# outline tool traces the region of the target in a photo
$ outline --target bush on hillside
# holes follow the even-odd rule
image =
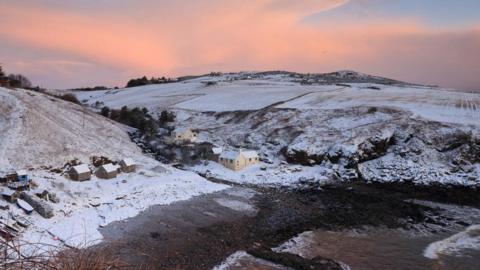
[[[63,100],[77,104],[81,105],[81,103],[77,98],[75,95],[69,93],[67,94],[59,95],[55,96]]]

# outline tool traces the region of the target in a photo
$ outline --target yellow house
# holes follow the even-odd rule
[[[176,128],[171,134],[171,140],[174,142],[192,142],[196,141],[197,137],[197,133],[191,130],[190,128],[186,127],[182,127],[180,128]]]
[[[219,159],[219,163],[223,165],[223,166],[232,170],[237,171],[241,170],[251,165],[259,163],[259,154],[255,151],[246,151],[241,149],[237,151],[225,151],[221,153]]]

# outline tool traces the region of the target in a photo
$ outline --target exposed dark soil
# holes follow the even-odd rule
[[[429,199],[434,201],[473,205],[478,207],[480,200],[477,191],[459,188],[425,187],[411,186],[407,184],[367,184],[358,182],[318,188],[310,187],[303,189],[291,190],[263,189],[252,199],[245,201],[255,205],[258,211],[255,215],[239,212],[219,205],[214,200],[220,198],[239,199],[223,192],[198,197],[188,201],[154,208],[129,221],[115,223],[104,230],[104,236],[113,241],[101,247],[116,250],[123,258],[136,265],[145,264],[154,265],[156,269],[210,269],[238,250],[245,250],[255,256],[297,269],[340,269],[334,261],[324,258],[317,258],[313,261],[303,259],[297,256],[278,256],[270,251],[270,248],[277,246],[301,232],[321,228],[332,230],[337,230],[367,226],[379,226],[391,228],[410,228],[412,224],[423,223],[439,224],[438,219],[442,214],[435,209],[408,202],[407,199]]]

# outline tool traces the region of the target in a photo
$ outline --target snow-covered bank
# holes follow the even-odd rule
[[[424,256],[431,259],[439,259],[443,255],[457,255],[463,250],[469,249],[476,250],[480,250],[480,225],[472,225],[467,228],[461,232],[451,236],[443,240],[432,243],[426,248],[424,252]]]
[[[224,167],[218,163],[214,162],[208,162],[208,164],[203,164],[195,166],[189,169],[203,175],[235,183],[244,184],[249,184],[265,186],[289,186],[297,184],[301,180],[307,181],[306,180],[319,183],[327,183],[332,180],[333,170],[321,166],[307,167],[297,165],[279,164],[257,164],[238,172],[233,171]]]

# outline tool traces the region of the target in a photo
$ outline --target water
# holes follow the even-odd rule
[[[424,250],[432,243],[450,237],[452,233],[443,233],[430,236],[414,236],[401,231],[391,230],[375,230],[364,233],[346,232],[332,232],[319,230],[314,232],[306,232],[288,242],[280,247],[279,250],[288,251],[292,253],[298,254],[306,258],[313,258],[317,256],[322,256],[334,259],[342,262],[350,266],[352,270],[367,270],[378,269],[401,270],[423,269],[440,270],[476,270],[480,269],[480,250],[465,249],[454,255],[445,255],[441,254],[437,259],[429,259],[424,256]]]

